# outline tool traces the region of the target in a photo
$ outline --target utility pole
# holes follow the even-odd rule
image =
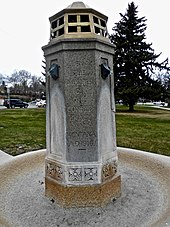
[[[10,104],[10,87],[7,87],[7,96],[9,105],[9,109],[11,107]]]

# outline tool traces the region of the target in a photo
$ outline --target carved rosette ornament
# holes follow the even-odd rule
[[[46,167],[46,171],[47,175],[53,178],[55,178],[55,174],[56,172],[55,168],[55,164],[51,163],[47,163]]]
[[[83,182],[86,184],[88,184],[90,182],[99,182],[99,173],[98,175],[99,170],[97,166],[87,166],[87,165],[83,167],[82,166],[72,167],[68,167],[64,172],[64,167],[60,164],[58,163],[56,164],[48,160],[46,163],[46,175],[50,178],[59,182],[63,182],[64,184],[64,179],[68,179],[68,182],[76,183],[77,182]]]
[[[117,163],[118,162],[114,161],[113,162],[105,164],[102,169],[102,180],[103,182],[111,179],[117,172]]]
[[[84,171],[84,180],[87,181],[96,181],[98,176],[97,172],[97,168],[85,168]]]
[[[46,175],[49,177],[53,178],[54,180],[61,181],[63,180],[63,171],[62,167],[52,162],[48,162],[46,165]]]
[[[86,184],[88,184],[90,182],[100,182],[99,170],[99,166],[88,166],[80,167],[82,166],[72,167],[68,167],[66,171],[64,171],[64,169],[61,164],[58,163],[56,164],[48,160],[48,161],[46,164],[46,175],[51,178],[59,182],[64,182],[64,179],[68,179],[68,182],[76,183],[77,182],[83,182]],[[117,161],[114,161],[104,164],[101,171],[102,171],[101,178],[102,176],[102,182],[104,182],[111,179],[116,175],[117,171]]]
[[[69,171],[69,181],[82,181],[82,169],[80,168],[70,168]]]

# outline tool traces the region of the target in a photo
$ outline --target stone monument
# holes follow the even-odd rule
[[[62,206],[69,207],[102,206],[106,204],[110,201],[120,196],[121,192],[121,178],[117,170],[117,154],[115,124],[115,107],[113,89],[114,80],[112,71],[114,47],[109,41],[107,30],[107,17],[101,13],[87,6],[82,2],[73,2],[70,6],[49,18],[51,27],[50,30],[50,41],[43,49],[46,62],[47,111],[46,109],[46,137],[47,153],[45,163],[45,192],[46,196],[53,199]]]

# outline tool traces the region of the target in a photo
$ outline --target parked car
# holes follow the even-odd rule
[[[46,107],[46,100],[41,100],[37,102],[36,105],[38,107]]]
[[[6,106],[8,108],[13,108],[18,107],[22,108],[26,108],[30,105],[28,103],[23,101],[19,99],[9,99],[11,100],[5,99],[4,102],[4,106]]]
[[[153,102],[154,105],[162,106],[166,106],[166,103],[164,102],[158,101],[160,102]]]

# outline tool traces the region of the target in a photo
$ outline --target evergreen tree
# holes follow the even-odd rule
[[[145,35],[146,25],[146,21],[145,17],[138,18],[137,12],[138,14],[137,7],[133,2],[128,4],[128,8],[125,14],[126,15],[120,14],[121,20],[117,23],[113,29],[113,33],[110,37],[111,42],[115,45],[114,65],[115,85],[115,90],[116,98],[122,99],[124,103],[129,104],[129,110],[133,112],[135,103],[138,101],[139,97],[146,98],[150,96],[149,94],[152,87],[156,88],[155,83],[157,82],[152,79],[155,70],[161,70],[163,69],[170,70],[168,66],[168,59],[160,63],[155,60],[161,55],[159,54],[155,54],[151,44],[145,42],[146,37]],[[160,90],[161,88],[157,89]]]
[[[168,80],[166,86],[166,100],[168,104],[168,107],[170,107],[170,77],[168,77]]]

